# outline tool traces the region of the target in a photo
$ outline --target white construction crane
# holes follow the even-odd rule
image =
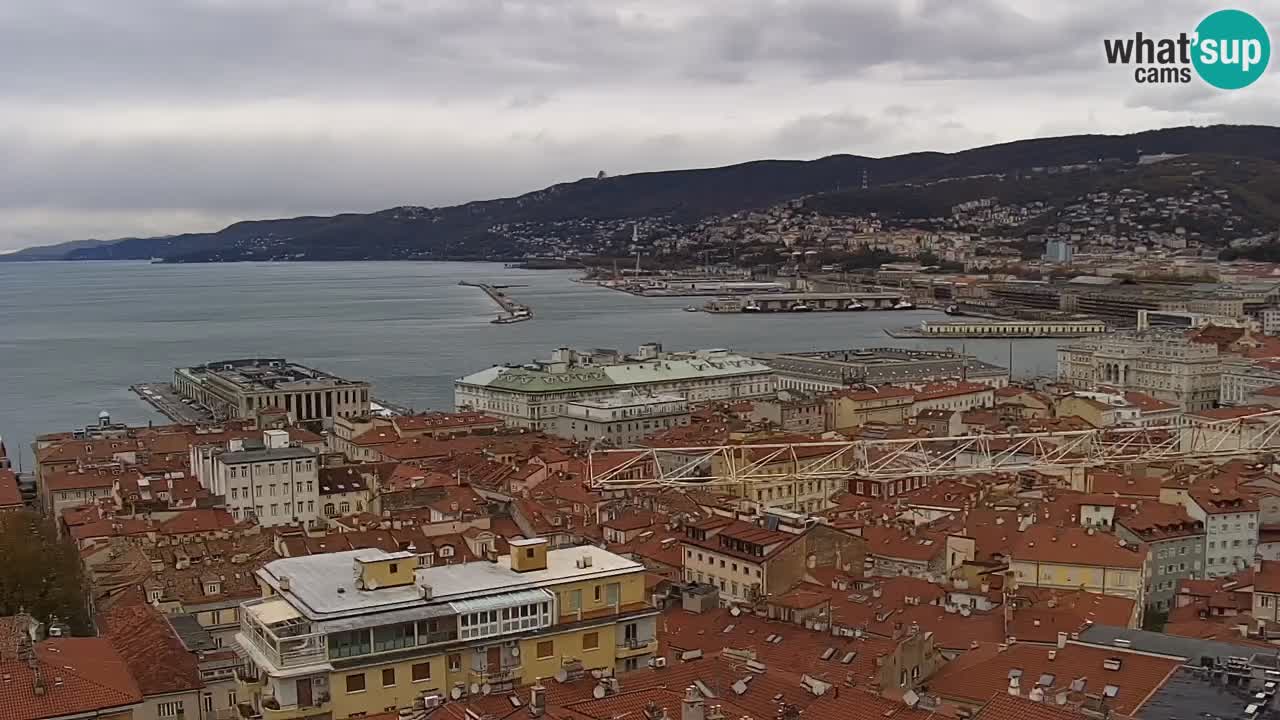
[[[883,482],[905,478],[1058,470],[1145,462],[1230,458],[1280,451],[1280,409],[1213,421],[1191,419],[1175,425],[1105,428],[1073,431],[996,434],[880,440],[849,440],[794,443],[747,443],[676,447],[638,447],[623,449],[592,449],[589,455],[590,486],[607,491],[666,486],[701,488],[732,485],[820,480],[859,480]]]

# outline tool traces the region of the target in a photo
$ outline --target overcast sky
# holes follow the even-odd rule
[[[519,193],[588,175],[727,164],[766,157],[808,159],[841,152],[881,156],[919,150],[952,150],[1027,137],[1092,132],[1118,133],[1186,124],[1276,122],[1280,115],[1280,70],[1274,66],[1253,87],[1228,93],[1195,84],[1140,89],[1129,71],[1104,64],[1103,37],[1190,31],[1205,14],[1228,5],[1255,12],[1276,37],[1280,6],[1273,0],[1236,0],[1223,6],[1185,0],[583,0],[0,0],[0,250],[72,239],[213,230],[239,219],[372,210],[399,205],[440,205]]]

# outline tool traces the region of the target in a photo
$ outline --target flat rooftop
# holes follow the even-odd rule
[[[963,368],[968,377],[990,377],[1007,375],[1007,369],[957,352],[918,350],[898,348],[866,348],[751,355],[756,359],[777,370],[833,379],[876,382],[913,381],[946,375],[959,377]]]
[[[382,550],[368,549],[280,559],[269,563],[257,572],[258,577],[272,588],[302,615],[314,622],[398,610],[415,610],[429,612],[430,607],[486,596],[547,587],[563,583],[616,576],[644,570],[642,565],[592,545],[547,551],[547,569],[522,572],[512,571],[509,556],[500,556],[497,562],[481,561],[416,569],[415,584],[367,591],[356,589],[353,568],[355,562],[388,559]],[[423,585],[432,587],[432,598],[423,600],[417,587]],[[578,561],[586,555],[591,561],[588,567],[578,567]],[[289,589],[281,592],[279,580],[288,577]]]
[[[177,371],[193,378],[212,377],[233,385],[243,392],[254,392],[300,390],[312,388],[342,387],[367,385],[366,381],[350,380],[316,369],[290,362],[283,358],[246,358],[218,361],[180,369]]]

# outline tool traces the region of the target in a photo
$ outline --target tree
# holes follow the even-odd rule
[[[4,562],[0,564],[0,615],[13,615],[24,611],[42,623],[54,618],[70,624],[73,633],[88,634],[91,630],[87,605],[87,588],[78,550],[71,541],[58,538],[53,524],[41,515],[30,512],[0,513],[0,550]]]

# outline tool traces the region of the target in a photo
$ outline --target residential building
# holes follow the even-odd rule
[[[246,450],[240,441],[232,441],[231,450],[214,456],[212,470],[208,488],[213,494],[225,497],[226,506],[236,520],[254,519],[265,528],[295,523],[310,523],[321,516],[318,482],[319,460],[317,454],[307,448],[290,446],[288,432],[271,430],[265,432],[265,448]]]
[[[595,441],[614,446],[631,445],[652,434],[689,424],[689,402],[683,396],[671,394],[645,395],[629,390],[610,397],[578,400],[566,403],[564,412],[551,424],[550,432],[557,436],[580,442]]]
[[[1072,264],[1074,256],[1074,248],[1071,240],[1061,239],[1051,239],[1046,243],[1043,258],[1044,262],[1064,265],[1068,265]]]
[[[994,387],[980,383],[960,382],[956,383],[931,384],[922,387],[916,392],[911,408],[911,414],[915,415],[926,410],[957,410],[961,411],[994,406]]]
[[[336,417],[363,417],[370,413],[370,384],[363,381],[349,380],[279,358],[250,358],[219,361],[175,370],[172,384],[175,390],[184,397],[207,408],[221,419],[254,418],[260,410],[275,408],[286,412],[293,422],[320,422],[328,428]]]
[[[458,408],[476,410],[502,419],[509,425],[539,430],[550,430],[573,402],[605,399],[629,388],[639,394],[677,395],[692,403],[723,400],[728,401],[770,396],[775,392],[773,371],[764,363],[724,350],[704,350],[686,353],[664,353],[658,346],[643,346],[636,357],[621,357],[616,353],[593,355],[562,348],[554,353],[551,361],[515,367],[497,366],[455,380],[455,402]]]
[[[1067,590],[1078,589],[1133,599],[1143,606],[1150,574],[1149,551],[1145,544],[1136,544],[1094,528],[1063,527],[1034,523],[1018,534],[1010,551],[1010,570],[1019,586],[1043,587]]]
[[[912,388],[928,384],[965,379],[997,388],[1007,386],[1009,377],[1008,369],[953,351],[931,351],[896,348],[867,348],[776,354],[756,354],[752,356],[775,370],[778,388],[825,392],[849,387],[893,385]]]
[[[138,713],[144,697],[122,658],[107,639],[56,637],[41,639],[39,627],[28,615],[0,617],[0,674],[4,679],[0,689],[0,715],[6,720],[81,720],[86,717],[101,720],[133,720],[144,717]]]
[[[811,394],[792,390],[781,390],[776,397],[750,401],[751,410],[743,415],[744,419],[759,423],[767,423],[771,426],[783,431],[807,434],[819,434],[828,428],[825,421],[825,401]]]
[[[1192,342],[1180,334],[1149,332],[1088,339],[1061,346],[1058,350],[1058,376],[1060,380],[1085,388],[1106,386],[1122,392],[1137,391],[1176,405],[1187,411],[1202,410],[1214,407],[1218,400],[1220,391],[1221,364],[1216,346],[1208,343]]]
[[[66,471],[49,470],[39,473],[38,491],[43,511],[51,517],[57,517],[66,509],[95,503],[100,500],[112,497],[116,481],[126,473],[136,475],[136,470],[126,469],[117,464]]]
[[[789,589],[801,579],[808,568],[819,565],[840,568],[860,568],[864,560],[865,541],[857,535],[825,525],[815,525],[797,533],[773,530],[741,520],[715,516],[686,527],[682,539],[684,581],[713,585],[718,589],[722,603],[749,603]]]
[[[0,512],[25,510],[25,505],[21,493],[16,473],[6,468],[0,468]]]
[[[1268,623],[1280,623],[1280,561],[1255,559],[1252,564],[1253,572],[1252,615],[1254,619]]]
[[[825,397],[826,428],[836,430],[858,427],[871,422],[879,422],[891,425],[903,424],[911,414],[915,393],[907,388],[885,386],[877,388],[868,386],[864,388],[845,388],[834,391]]]
[[[142,702],[134,711],[133,720],[152,720],[195,719],[207,717],[202,710],[201,699],[205,688],[197,656],[186,648],[170,623],[160,611],[148,604],[114,606],[99,618],[100,628],[124,662],[142,694]]]
[[[1238,405],[1256,402],[1255,395],[1269,388],[1280,385],[1280,364],[1273,359],[1257,360],[1242,358],[1225,358],[1222,362],[1220,386],[1220,404],[1225,405]]]
[[[1206,545],[1205,554],[1206,576],[1213,577],[1232,574],[1251,565],[1256,551],[1258,536],[1258,504],[1256,499],[1229,488],[1211,485],[1207,486],[1194,486],[1180,497],[1188,516],[1204,524]]]
[[[1192,518],[1182,506],[1146,501],[1123,506],[1112,524],[1117,536],[1132,544],[1144,544],[1149,548],[1152,564],[1145,600],[1149,606],[1159,611],[1166,611],[1172,608],[1179,580],[1202,577],[1205,567],[1205,529],[1203,523]]]
[[[418,569],[413,553],[363,550],[278,559],[256,573],[266,596],[244,604],[238,642],[255,671],[240,688],[241,702],[250,704],[267,720],[296,720],[321,715],[348,718],[440,704],[447,698],[460,699],[485,688],[496,693],[543,679],[597,670],[618,671],[644,666],[657,650],[656,611],[645,601],[644,566],[590,545],[549,551],[544,539],[510,540],[512,554],[491,560]]]

